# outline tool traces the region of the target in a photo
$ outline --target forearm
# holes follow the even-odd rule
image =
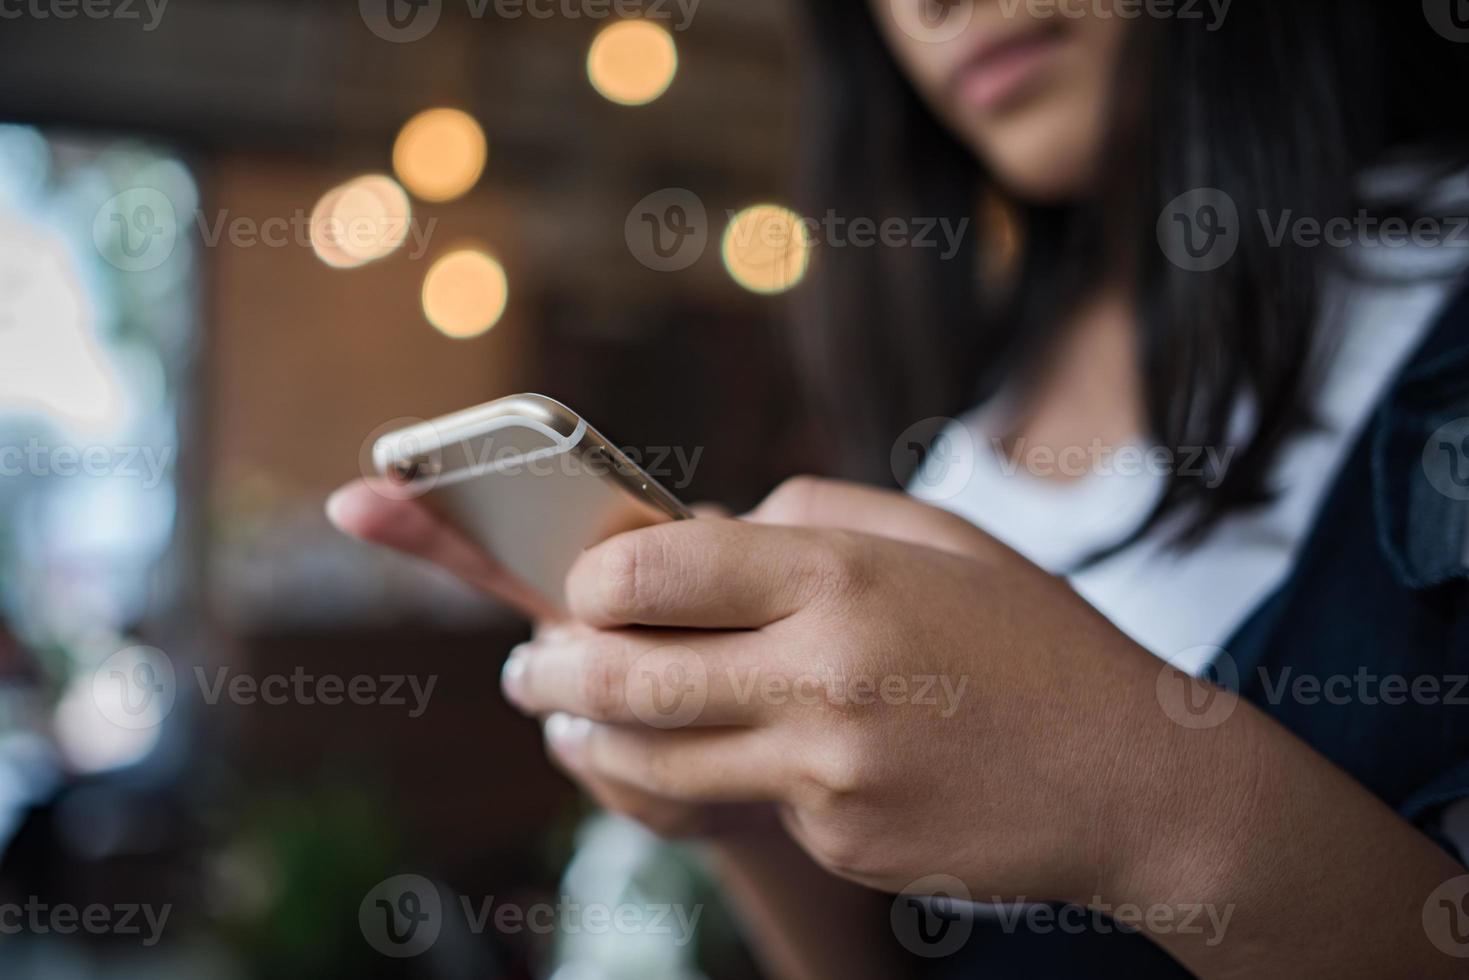
[[[887,978],[899,975],[900,951],[887,925],[887,896],[824,872],[783,831],[776,830],[757,837],[722,838],[708,847],[711,862],[766,973],[774,980],[857,980]]]
[[[1116,891],[1143,908],[1201,907],[1229,923],[1226,931],[1153,930],[1153,938],[1200,977],[1331,975],[1336,977],[1461,976],[1465,962],[1442,953],[1425,932],[1423,908],[1433,890],[1466,871],[1441,849],[1341,771],[1253,707],[1242,703],[1231,719],[1213,730],[1185,732],[1162,766],[1177,789],[1163,798],[1176,819],[1162,821],[1164,836],[1131,866]]]

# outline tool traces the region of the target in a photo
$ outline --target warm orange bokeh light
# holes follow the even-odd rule
[[[811,247],[810,235],[800,216],[788,209],[774,204],[760,204],[745,209],[734,216],[724,234],[722,254],[727,271],[738,284],[754,292],[765,294],[779,293],[792,288],[804,278],[808,267]]]
[[[426,201],[443,202],[457,198],[468,192],[482,175],[487,160],[487,142],[483,131],[473,117],[458,109],[436,108],[419,113],[404,125],[395,142],[393,153],[393,167],[398,178],[416,196]]]
[[[405,241],[412,214],[408,196],[397,183],[385,175],[373,174],[356,178],[330,190],[319,200],[313,211],[310,226],[311,243],[316,254],[324,263],[335,268],[353,268],[391,255]]]
[[[332,268],[351,268],[358,264],[338,244],[339,232],[332,218],[336,203],[345,188],[343,184],[328,190],[315,205],[310,221],[310,236],[313,249],[319,259]]]
[[[491,256],[475,249],[463,249],[446,254],[434,262],[425,278],[422,291],[422,303],[425,316],[432,325],[446,335],[458,339],[470,338],[486,332],[500,320],[508,301],[508,280],[501,264]]]
[[[645,20],[626,20],[614,23],[603,29],[592,42],[587,61],[588,77],[596,90],[609,100],[624,105],[642,105],[654,101],[666,91],[674,79],[679,64],[674,38],[661,25]]]

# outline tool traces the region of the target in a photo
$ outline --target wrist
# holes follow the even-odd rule
[[[1125,796],[1112,810],[1111,828],[1118,845],[1099,880],[1104,900],[1150,909],[1211,906],[1228,904],[1231,885],[1253,861],[1262,836],[1255,824],[1262,814],[1275,811],[1268,803],[1270,773],[1277,771],[1279,760],[1271,760],[1272,742],[1259,714],[1244,702],[1235,703],[1228,718],[1214,727],[1193,729],[1179,725],[1159,710],[1155,699],[1146,751],[1136,767],[1137,779],[1126,781]]]

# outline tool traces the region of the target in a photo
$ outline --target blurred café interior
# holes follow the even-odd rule
[[[622,445],[698,448],[697,465],[675,473],[680,497],[748,507],[784,475],[813,468],[783,345],[784,293],[800,287],[806,250],[758,255],[764,237],[730,234],[741,223],[787,220],[799,71],[790,6],[773,0],[638,4],[440,0],[129,0],[37,3],[11,4],[0,27],[0,537],[0,903],[170,909],[160,937],[57,928],[0,936],[0,975],[7,977],[718,977],[754,975],[733,928],[689,855],[601,817],[543,758],[539,728],[502,704],[497,679],[505,653],[529,627],[442,573],[341,537],[322,516],[325,495],[360,472],[371,440],[404,418],[426,418],[523,390],[564,399]],[[363,937],[358,905],[378,881],[406,872],[432,879],[444,894],[526,903],[564,898],[696,902],[704,909],[696,938],[452,927],[422,957],[383,957]],[[428,707],[218,696],[228,679],[301,675],[437,678]],[[637,231],[639,202],[681,202],[680,189],[707,209],[707,247],[676,263]],[[175,683],[145,711],[107,701],[119,671],[158,666],[126,652],[163,651]]]

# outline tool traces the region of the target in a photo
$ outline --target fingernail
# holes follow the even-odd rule
[[[562,761],[573,768],[579,766],[582,760],[587,739],[592,730],[592,724],[590,720],[560,712],[556,712],[547,717],[544,728],[545,737],[550,747]]]
[[[509,700],[517,703],[521,693],[520,684],[527,666],[527,652],[528,644],[521,644],[511,650],[502,668],[501,681],[502,691]]]
[[[332,493],[325,502],[324,509],[329,521],[336,526],[341,526],[341,509],[342,503],[347,495],[348,487],[342,487]]]

